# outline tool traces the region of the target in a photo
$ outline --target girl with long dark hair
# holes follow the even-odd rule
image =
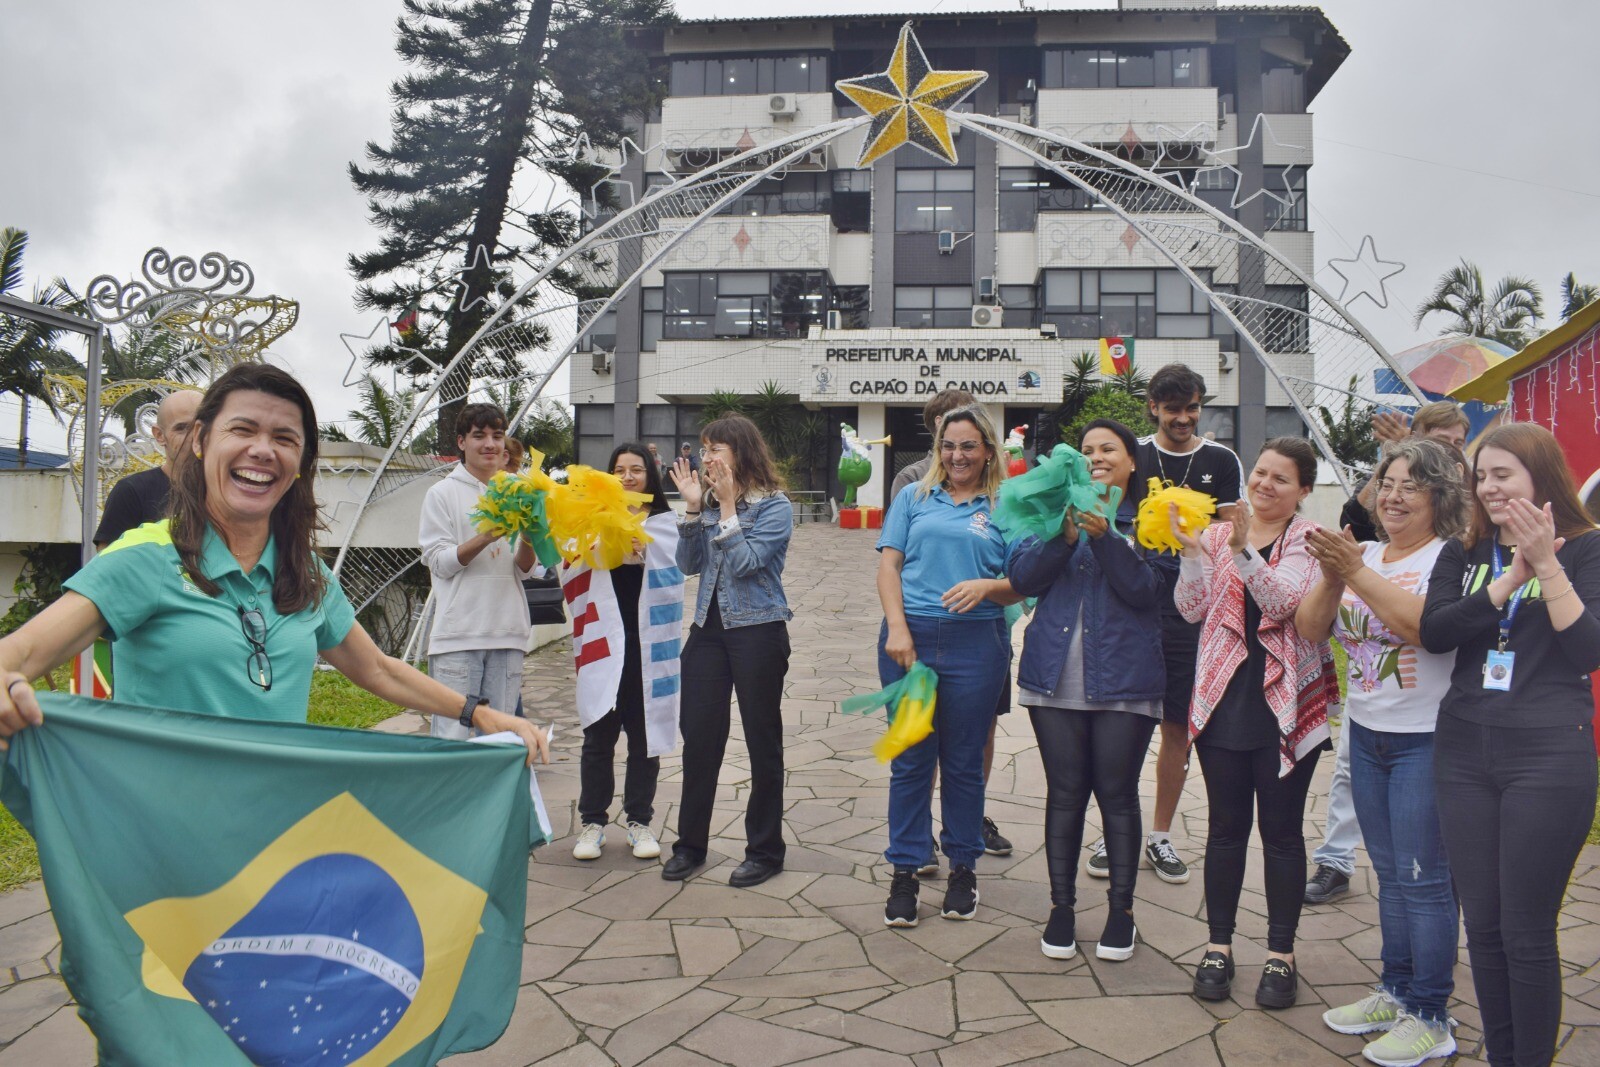
[[[608,468],[627,491],[649,494],[649,502],[631,510],[648,515],[643,526],[651,540],[636,543],[623,564],[609,571],[582,562],[561,566],[560,578],[571,608],[578,711],[584,731],[578,809],[583,826],[572,851],[577,860],[599,859],[615,787],[613,758],[619,734],[626,732],[628,745],[622,810],[629,844],[635,858],[655,859],[661,848],[651,828],[660,757],[675,749],[678,726],[680,667],[678,653],[685,581],[676,561],[679,531],[665,498],[659,469],[642,443],[623,443],[613,451]]]
[[[668,880],[683,880],[706,862],[715,790],[729,734],[732,696],[736,693],[752,774],[745,821],[747,841],[744,861],[729,875],[730,886],[755,886],[782,872],[786,849],[782,835],[783,743],[781,702],[790,654],[787,620],[791,617],[781,581],[794,520],[793,509],[767,446],[753,422],[741,416],[727,416],[709,423],[701,432],[701,470],[696,473],[687,457],[680,457],[669,473],[687,508],[680,522],[676,562],[684,574],[700,575],[694,622],[682,653],[683,695],[680,718],[684,746],[682,795],[677,842],[661,876]]]
[[[1434,776],[1444,843],[1466,924],[1467,942],[1488,1061],[1497,1067],[1546,1065],[1553,1059],[1562,1011],[1562,971],[1557,945],[1557,921],[1567,883],[1594,816],[1597,781],[1590,674],[1600,667],[1600,537],[1580,500],[1563,454],[1550,431],[1528,423],[1497,427],[1479,439],[1474,455],[1473,519],[1465,536],[1444,547],[1432,574],[1420,627],[1422,645],[1433,653],[1455,652],[1455,664],[1435,730]]]
[[[1124,961],[1133,955],[1136,932],[1132,911],[1142,838],[1139,777],[1153,732],[1162,715],[1165,678],[1159,609],[1177,571],[1174,560],[1138,547],[1131,535],[1140,497],[1136,486],[1137,439],[1122,423],[1099,418],[1086,425],[1078,443],[1096,483],[1123,490],[1115,520],[1068,511],[1060,537],[1042,542],[1032,535],[1012,546],[1007,571],[1017,594],[1040,597],[1026,634],[1018,674],[1021,703],[1028,707],[1046,774],[1045,844],[1053,907],[1040,944],[1045,956],[1063,960],[1076,955],[1075,922],[1076,882],[1088,800],[1092,794],[1100,807],[1109,862],[1108,918],[1096,949],[1098,958]]]

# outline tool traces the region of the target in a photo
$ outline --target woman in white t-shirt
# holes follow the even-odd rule
[[[1469,503],[1458,459],[1436,442],[1414,439],[1397,446],[1376,469],[1376,517],[1380,541],[1357,544],[1350,530],[1312,532],[1307,550],[1322,566],[1323,578],[1297,609],[1296,626],[1310,640],[1336,636],[1347,653],[1346,729],[1350,731],[1352,791],[1359,823],[1378,879],[1383,968],[1377,990],[1359,1002],[1329,1010],[1323,1017],[1330,1029],[1347,1034],[1387,1031],[1363,1050],[1367,1059],[1387,1067],[1407,1067],[1455,1052],[1447,1011],[1458,939],[1457,912],[1440,831],[1433,781],[1433,733],[1440,703],[1450,686],[1454,654],[1432,654],[1420,646],[1419,627],[1428,581],[1442,548],[1466,526]]]

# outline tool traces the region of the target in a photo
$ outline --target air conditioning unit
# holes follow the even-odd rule
[[[598,374],[609,374],[612,369],[612,353],[604,350],[596,350],[592,355],[592,372]]]
[[[937,235],[937,252],[942,255],[952,255],[956,245],[956,233],[952,230],[940,230]]]
[[[769,96],[768,107],[769,112],[772,116],[792,118],[798,114],[798,103],[796,94],[790,93],[776,93]]]
[[[838,310],[828,310],[826,317],[827,330],[839,330],[843,328],[842,323],[842,312]]]
[[[1238,361],[1238,354],[1234,352],[1226,352],[1219,353],[1219,371],[1223,373],[1231,372],[1236,369]]]
[[[973,328],[1000,328],[1003,324],[1003,306],[974,304],[971,309],[971,324]]]

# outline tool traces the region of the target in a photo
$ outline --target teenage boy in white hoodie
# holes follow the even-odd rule
[[[532,628],[522,581],[532,576],[535,560],[532,545],[520,540],[514,551],[503,537],[478,533],[469,516],[494,474],[504,469],[506,418],[493,404],[473,403],[461,408],[455,424],[461,463],[427,493],[423,504],[419,535],[422,558],[430,573],[434,600],[433,620],[427,648],[430,675],[460,692],[471,694],[497,708],[516,707],[520,695],[523,665]],[[435,716],[432,721],[432,736],[465,740],[471,730],[452,719]]]

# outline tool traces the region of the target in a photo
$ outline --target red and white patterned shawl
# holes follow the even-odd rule
[[[1203,623],[1189,724],[1191,741],[1201,733],[1223,696],[1232,677],[1247,657],[1244,593],[1247,584],[1261,611],[1259,639],[1265,654],[1265,693],[1269,707],[1279,722],[1281,775],[1287,775],[1298,761],[1328,738],[1327,710],[1339,700],[1330,644],[1302,639],[1294,625],[1295,612],[1306,594],[1321,579],[1320,566],[1307,552],[1306,537],[1317,524],[1296,515],[1267,560],[1249,568],[1248,576],[1240,574],[1228,544],[1229,524],[1217,522],[1202,533],[1199,564],[1185,560],[1175,592],[1176,605],[1187,621]]]

